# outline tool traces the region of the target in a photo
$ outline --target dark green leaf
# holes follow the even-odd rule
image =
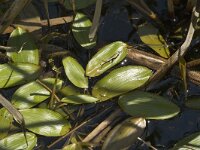
[[[41,71],[41,67],[33,64],[27,63],[15,63],[13,64],[0,64],[0,88],[5,88],[14,86],[26,83],[35,79],[40,75]]]
[[[118,103],[123,110],[130,115],[136,117],[142,117],[146,119],[166,119],[171,118],[177,115],[180,111],[179,107],[167,100],[166,98],[156,95],[146,92],[138,91],[134,91],[121,96],[120,97]]]
[[[14,61],[12,62],[17,62],[17,63],[21,62],[26,63],[32,63],[38,65],[39,63],[39,51],[35,43],[31,37],[28,32],[19,27],[17,27],[11,34],[9,39],[8,42],[8,46],[15,48],[7,51],[7,55]]]
[[[65,134],[70,130],[71,126],[69,122],[62,116],[58,113],[54,111],[47,109],[35,108],[31,108],[33,109],[28,109],[20,110],[20,111],[24,117],[26,128],[34,133],[46,136],[61,136]]]
[[[1,139],[7,136],[8,133],[12,123],[13,119],[13,118],[10,114],[5,108],[1,108],[0,111],[0,139]]]
[[[76,10],[85,8],[95,3],[97,1],[95,0],[90,0],[84,1],[86,0],[74,0],[75,4],[75,8]],[[72,2],[74,1],[70,0],[64,0],[63,3],[66,9],[73,10],[73,6]]]
[[[70,95],[68,96],[63,98],[61,101],[66,103],[77,104],[92,103],[96,102],[97,100],[98,102],[98,99],[93,97],[89,95]]]
[[[102,79],[98,81],[95,85],[92,90],[92,94],[95,98],[96,97],[102,101],[107,100],[114,97],[122,94],[137,88],[141,86],[149,79],[152,74],[152,71],[149,69],[145,67],[141,66],[126,66],[114,70]]]
[[[50,96],[50,92],[41,85],[35,81],[34,81],[20,87],[20,88],[16,90],[12,97],[12,103],[16,108],[23,109],[30,108],[40,103],[46,99]],[[40,81],[43,83],[51,89],[52,89],[55,82],[55,78],[47,78]],[[60,89],[63,83],[63,81],[61,80],[57,80],[57,89]]]
[[[106,47],[101,48],[92,58],[88,63],[86,69],[86,75],[90,77],[94,77],[99,75],[103,73],[107,70],[111,68],[112,67],[117,64],[125,58],[127,54],[127,44],[123,43],[125,42],[117,41],[105,46]]]
[[[31,150],[36,146],[37,142],[37,138],[35,134],[28,132],[26,132],[26,134],[28,145],[27,145],[24,135],[24,133],[17,133],[7,137],[1,140],[0,141],[0,149],[3,150]]]
[[[74,21],[72,25],[72,32],[74,37],[79,44],[83,47],[87,49],[93,48],[96,44],[96,38],[95,38],[91,41],[90,42],[89,35],[90,29],[92,25],[92,23],[86,15],[82,13],[76,13],[76,15]]]
[[[190,97],[186,100],[185,105],[188,107],[194,109],[200,109],[200,97]]]
[[[200,132],[196,133],[195,133],[184,138],[177,143],[172,150],[199,150],[200,148]]]
[[[88,88],[88,79],[89,78],[85,77],[85,71],[81,65],[79,64],[77,60],[69,56],[67,57],[66,57],[62,60],[65,72],[69,80],[76,86],[82,88]]]
[[[102,150],[108,150],[127,149],[138,140],[136,139],[141,136],[146,126],[146,122],[145,119],[141,118],[129,118],[119,124],[110,131],[103,145]]]
[[[165,58],[169,58],[170,54],[170,52],[164,39],[160,33],[159,34],[159,30],[149,23],[147,23],[140,25],[138,28],[138,33],[140,37],[141,40],[146,44],[161,56]]]

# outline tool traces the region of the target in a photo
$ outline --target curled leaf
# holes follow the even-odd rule
[[[88,95],[70,95],[65,97],[60,101],[62,102],[74,104],[80,104],[89,103],[93,103],[97,101],[98,101],[98,99]]]
[[[126,57],[128,51],[127,48],[127,44],[123,43],[125,42],[117,41],[105,46],[106,47],[101,48],[92,58],[88,63],[86,69],[86,75],[90,77],[94,77],[100,75],[112,67],[117,64],[121,61]]]
[[[79,64],[77,60],[69,56],[67,57],[65,57],[62,61],[64,68],[66,74],[69,80],[76,86],[82,88],[88,88],[88,79],[89,78],[85,77],[85,71],[81,65]]]
[[[106,139],[103,145],[102,150],[110,150],[123,149],[127,149],[138,140],[136,139],[141,136],[146,126],[146,122],[145,119],[141,118],[129,118],[119,124],[111,130]]]
[[[137,88],[141,86],[149,79],[152,74],[152,71],[149,69],[145,67],[141,66],[126,66],[114,70],[112,71],[102,79],[98,81],[95,85],[92,90],[92,95],[102,101],[107,100],[116,96],[120,95],[129,91]]]
[[[161,56],[165,58],[169,58],[170,54],[170,52],[164,39],[160,33],[159,34],[159,30],[149,23],[147,23],[140,25],[138,28],[138,33],[140,37],[141,40],[146,44],[151,48],[157,53]]]
[[[134,91],[121,96],[120,96],[118,101],[119,105],[122,109],[124,111],[130,115],[134,117],[142,117],[146,119],[166,119],[171,118],[177,115],[180,111],[179,107],[169,101],[163,97],[146,92],[138,91]]]
[[[89,36],[90,29],[92,25],[92,23],[86,15],[82,13],[76,13],[76,15],[74,21],[72,25],[72,32],[74,37],[79,44],[86,49],[90,49],[94,47],[96,44],[96,38],[94,38],[94,39],[90,41]]]
[[[35,79],[40,75],[41,71],[41,70],[40,66],[28,63],[16,63],[12,64],[11,63],[7,64],[0,64],[0,88],[5,88],[14,86],[26,83]]]

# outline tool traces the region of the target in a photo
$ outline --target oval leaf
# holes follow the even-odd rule
[[[103,145],[102,150],[110,150],[123,149],[127,149],[138,140],[136,139],[141,136],[146,126],[146,122],[145,119],[141,118],[129,118],[119,124],[111,130],[106,139]]]
[[[74,21],[72,25],[72,32],[74,37],[79,44],[83,47],[87,49],[93,48],[96,44],[96,38],[95,38],[91,41],[90,42],[89,35],[90,29],[92,25],[92,23],[87,16],[82,13],[77,13],[75,17]]]
[[[12,123],[13,119],[13,118],[10,114],[5,108],[1,108],[0,111],[0,139],[1,139],[7,136],[8,133]]]
[[[190,97],[190,99],[189,97],[185,103],[185,105],[189,108],[196,109],[200,109],[200,98],[198,97]]]
[[[121,108],[127,113],[132,116],[137,117],[142,117],[146,119],[166,119],[171,118],[177,115],[180,111],[179,107],[172,103],[166,99],[160,96],[145,92],[137,91],[136,91],[120,96],[118,102]]]
[[[8,46],[15,48],[13,50],[9,50],[7,51],[7,55],[14,61],[12,62],[17,62],[32,63],[38,65],[39,63],[39,51],[35,43],[31,37],[28,32],[19,27],[17,27],[11,34],[9,39],[8,42]]]
[[[80,94],[80,91],[78,90],[79,89],[72,86],[68,85],[69,86],[62,87],[59,91],[58,89],[58,94],[59,94],[63,97],[71,95],[75,95]]]
[[[50,92],[41,85],[35,81],[34,81],[20,87],[20,88],[16,90],[12,97],[12,101],[11,101],[13,105],[17,108],[21,109],[25,109],[30,108],[40,103],[45,100],[50,96]],[[40,81],[43,83],[51,89],[52,89],[55,82],[55,78],[47,78]],[[57,89],[60,89],[63,83],[63,81],[58,79],[57,82]]]
[[[65,57],[62,61],[66,75],[71,82],[76,86],[82,88],[88,88],[88,79],[89,78],[85,77],[85,71],[81,65],[79,64],[77,60],[69,56],[67,57]]]
[[[86,70],[86,75],[90,77],[94,77],[100,75],[112,67],[117,64],[121,61],[126,57],[128,51],[127,48],[127,44],[123,43],[125,42],[117,41],[105,46],[106,47],[101,48],[93,57],[89,62],[87,65]]]
[[[35,79],[40,75],[41,71],[41,67],[33,64],[27,63],[15,63],[13,64],[0,64],[0,88],[5,88],[14,86],[26,83]]]
[[[174,150],[195,150],[200,149],[200,132],[196,133],[195,133],[186,137],[178,142],[174,147],[174,148],[171,149]]]
[[[145,67],[141,66],[126,66],[114,70],[112,71],[106,76],[102,79],[96,83],[92,90],[92,94],[95,98],[96,97],[102,101],[109,99],[127,92],[131,90],[135,89],[141,86],[149,79],[152,74],[152,71],[149,69]]]
[[[37,138],[35,134],[28,132],[26,132],[26,136],[28,144],[27,146],[26,140],[24,134],[25,133],[17,133],[7,137],[1,140],[0,141],[0,149],[3,150],[32,150],[37,143]]]
[[[24,117],[25,123],[25,127],[29,130],[37,134],[43,135],[46,136],[61,136],[67,133],[71,127],[68,121],[62,116],[58,113],[48,109],[34,108],[32,109],[28,109],[20,110],[20,111]]]
[[[86,0],[88,1],[82,0],[74,0],[75,4],[74,2],[75,8],[76,10],[85,8],[95,3],[97,1],[95,0]],[[63,3],[63,4],[66,9],[73,10],[73,3],[72,2],[74,1],[69,0],[65,0]]]
[[[170,52],[164,39],[160,33],[159,33],[158,29],[154,27],[154,26],[149,23],[147,23],[140,25],[138,28],[138,33],[142,42],[146,44],[161,56],[165,58],[169,58],[170,54]]]
[[[68,96],[63,98],[61,101],[62,102],[74,104],[80,104],[89,103],[93,103],[97,101],[98,101],[98,99],[93,97],[89,95],[70,95]]]

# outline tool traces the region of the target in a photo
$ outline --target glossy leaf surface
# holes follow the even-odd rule
[[[98,81],[95,85],[92,90],[92,94],[95,98],[96,97],[102,101],[107,100],[116,96],[120,95],[129,91],[137,88],[143,85],[149,78],[152,74],[152,71],[149,69],[145,67],[141,66],[126,66],[114,70],[112,71],[102,79]]]
[[[0,139],[1,139],[7,136],[8,133],[12,123],[13,119],[13,118],[5,108],[1,108],[0,111]]]
[[[85,8],[95,3],[97,1],[95,0],[86,0],[88,1],[82,0],[74,0],[75,4],[75,8],[76,10]],[[73,5],[72,2],[74,1],[68,0],[64,0],[63,3],[66,9],[72,10],[73,9]]]
[[[179,107],[174,104],[166,99],[166,98],[156,95],[146,92],[138,91],[134,91],[130,93],[128,93],[119,97],[119,101],[118,102],[123,111],[134,117],[142,117],[146,119],[166,119],[171,118],[177,115],[180,111]]]
[[[28,132],[26,132],[27,141],[28,143],[28,147],[24,136],[24,133],[17,133],[7,137],[1,140],[0,141],[0,149],[3,150],[32,150],[37,143],[37,138],[35,134]]]
[[[81,65],[79,64],[77,60],[69,56],[67,57],[65,57],[62,61],[66,75],[71,82],[76,86],[82,88],[88,88],[88,79],[89,78],[85,77],[85,71]]]
[[[116,126],[110,131],[103,145],[103,146],[102,150],[110,150],[123,149],[127,149],[138,140],[136,139],[141,136],[146,126],[146,122],[145,119],[141,118],[129,118],[124,121]]]
[[[5,88],[14,86],[26,83],[35,79],[40,75],[41,71],[41,67],[33,64],[27,63],[15,63],[13,64],[0,64],[0,88]]]
[[[165,58],[169,58],[170,54],[170,52],[164,39],[160,33],[159,33],[158,29],[149,23],[147,23],[140,25],[138,28],[138,33],[140,37],[141,41],[151,48],[161,56]]]
[[[196,109],[200,109],[200,97],[190,97],[186,100],[185,105],[189,108]]]
[[[98,99],[88,95],[70,95],[68,96],[63,98],[61,101],[66,103],[77,104],[92,103],[96,102],[97,100],[98,102]]]
[[[27,32],[23,29],[19,27],[17,27],[11,34],[9,39],[8,42],[8,46],[15,48],[14,50],[9,50],[7,51],[7,55],[14,61],[12,62],[17,62],[17,63],[21,62],[26,63],[32,63],[38,65],[39,63],[39,51],[35,43],[31,37],[28,32]]]
[[[117,41],[105,46],[106,47],[101,48],[92,58],[88,63],[86,69],[86,75],[90,77],[94,77],[100,75],[112,67],[117,64],[125,58],[127,54],[127,44],[123,43],[125,42]]]
[[[48,109],[34,108],[32,109],[28,109],[20,110],[20,111],[24,117],[26,128],[34,133],[46,136],[61,136],[67,133],[71,127],[68,121],[62,116],[58,113],[54,111]]]
[[[181,140],[176,144],[175,144],[174,148],[171,149],[174,150],[199,150],[200,148],[200,132],[196,133],[195,133],[186,137]]]
[[[16,90],[12,97],[12,103],[16,108],[23,109],[30,108],[40,103],[45,100],[50,96],[50,92],[40,84],[35,81],[34,81],[20,87],[20,88]],[[43,83],[51,89],[52,89],[55,82],[55,78],[47,78],[40,81]],[[58,79],[57,82],[57,89],[60,89],[62,85],[63,81]]]
[[[87,49],[93,48],[96,44],[96,38],[95,38],[91,41],[90,42],[89,35],[90,29],[92,25],[92,23],[86,15],[82,13],[76,13],[76,15],[74,21],[72,25],[72,32],[74,37],[79,44],[83,47]]]

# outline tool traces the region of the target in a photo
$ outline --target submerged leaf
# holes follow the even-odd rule
[[[86,69],[86,75],[90,77],[94,77],[100,75],[112,67],[117,64],[121,61],[126,57],[128,51],[127,48],[127,44],[123,42],[119,41],[117,41],[105,46],[106,47],[101,48],[92,58],[88,63]]]
[[[92,25],[92,23],[86,15],[82,13],[76,13],[76,15],[74,21],[72,25],[72,32],[74,37],[79,44],[83,47],[87,49],[93,48],[96,44],[96,38],[95,38],[91,41],[90,42],[89,35],[90,29]]]
[[[98,101],[98,99],[93,97],[89,95],[70,95],[65,97],[60,101],[62,102],[74,104],[80,104],[89,103],[93,103],[97,101]]]
[[[102,101],[107,100],[114,97],[122,94],[137,88],[141,86],[149,79],[152,74],[152,71],[149,69],[145,67],[141,66],[126,66],[114,70],[112,71],[102,79],[98,81],[95,85],[92,90],[92,94],[95,98],[96,97]]]
[[[7,51],[7,55],[14,61],[12,62],[22,63],[20,62],[27,63],[32,63],[38,65],[39,63],[39,51],[35,43],[27,31],[19,27],[17,27],[11,34],[9,39],[8,42],[8,46],[15,48]]]
[[[35,81],[34,81],[20,87],[20,88],[16,90],[12,97],[12,104],[17,108],[21,109],[25,109],[30,108],[40,103],[45,100],[50,96],[50,92],[41,85]],[[51,89],[52,89],[55,82],[55,78],[47,78],[40,81],[43,83]],[[61,80],[57,80],[57,89],[60,89],[63,83],[63,81]]]
[[[72,144],[66,145],[66,146],[61,149],[63,150],[82,150],[83,149],[81,144],[79,143],[74,143]]]
[[[11,63],[9,64],[0,64],[0,88],[5,88],[14,86],[26,83],[35,79],[40,75],[41,71],[41,67],[33,64],[27,63],[17,63],[11,64]]]
[[[190,97],[186,100],[185,105],[189,108],[196,109],[200,109],[200,97]]]
[[[24,134],[25,133],[17,133],[7,137],[1,140],[0,141],[0,149],[3,150],[31,150],[36,146],[37,142],[37,138],[35,134],[28,132],[26,132],[26,136],[28,144],[27,142],[26,144],[26,140]]]
[[[24,117],[25,123],[25,127],[29,130],[37,134],[43,135],[46,136],[61,136],[65,134],[70,130],[71,126],[69,122],[62,116],[58,113],[54,111],[47,109],[35,108],[31,108],[33,109],[28,109],[20,110],[20,111]]]
[[[141,136],[144,131],[145,127],[146,127],[146,123],[145,119],[141,118],[129,118],[119,124],[111,130],[106,139],[103,145],[102,150],[112,150],[123,149],[127,149],[138,140],[136,139]]]
[[[88,1],[82,0],[74,0],[75,4],[74,3],[75,7],[76,10],[85,8],[95,3],[97,1],[95,0],[86,0]],[[63,0],[65,1],[61,0],[60,0],[63,4],[66,9],[73,10],[73,3],[72,2],[74,1],[70,0]]]
[[[77,60],[69,56],[67,57],[66,57],[62,60],[64,68],[66,75],[71,82],[76,86],[82,88],[88,88],[88,79],[89,78],[85,77],[85,71],[81,65],[79,64]]]
[[[13,118],[10,114],[5,108],[1,108],[0,111],[0,139],[1,139],[7,136],[8,133],[12,123],[13,119]]]
[[[165,58],[169,58],[170,54],[170,52],[164,39],[160,33],[159,34],[159,30],[149,23],[147,23],[140,25],[138,28],[138,33],[140,37],[141,40],[146,44],[161,56]]]
[[[181,140],[176,144],[175,145],[172,149],[173,150],[199,150],[200,148],[200,132],[196,132],[198,133],[195,133],[186,137]]]
[[[133,91],[133,92],[120,96],[118,102],[120,106],[125,112],[134,117],[142,117],[146,119],[166,119],[171,118],[177,115],[180,111],[179,107],[169,101],[163,97],[146,92],[138,91]]]

